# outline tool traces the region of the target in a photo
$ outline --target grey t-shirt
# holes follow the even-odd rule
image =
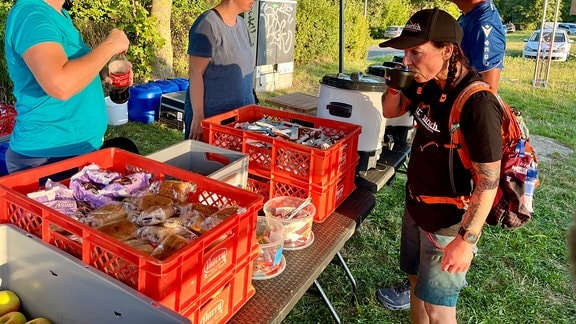
[[[212,9],[205,12],[199,16],[190,28],[189,35],[188,55],[211,58],[204,74],[204,114],[206,118],[238,108],[242,106],[255,103],[253,91],[254,58],[251,46],[251,42],[246,24],[242,17],[237,16],[236,23],[233,27],[226,25],[216,10]],[[185,111],[187,127],[192,119],[192,110],[188,90],[186,96]],[[190,83],[190,87],[194,87],[194,84]]]

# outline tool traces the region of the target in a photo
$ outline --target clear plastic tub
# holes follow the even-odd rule
[[[314,235],[312,231],[313,220],[316,213],[316,209],[315,204],[311,203],[300,211],[292,219],[285,219],[294,209],[304,202],[305,198],[286,196],[279,196],[268,200],[264,205],[263,210],[267,216],[277,219],[284,225],[285,231],[284,249],[289,250],[298,250],[310,246],[314,240]]]
[[[284,235],[285,230],[283,224],[279,221],[273,218],[265,216],[259,216],[257,221],[256,236],[260,248],[258,257],[254,261],[253,279],[268,279],[279,275],[285,267],[285,260],[283,257]]]

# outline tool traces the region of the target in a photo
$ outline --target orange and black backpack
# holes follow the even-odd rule
[[[486,222],[491,225],[499,225],[505,229],[514,229],[522,226],[530,221],[533,210],[533,203],[532,199],[533,191],[539,184],[537,173],[537,161],[536,154],[529,140],[528,131],[519,112],[505,103],[499,96],[495,94],[502,108],[504,116],[502,126],[502,154],[500,180],[496,197]],[[452,145],[450,150],[456,149],[465,168],[471,171],[474,180],[476,180],[467,148],[462,133],[459,128],[460,116],[464,104],[472,94],[481,91],[493,91],[487,83],[480,81],[476,81],[467,86],[456,99],[452,107],[449,123]],[[450,164],[452,189],[455,190],[452,165]]]

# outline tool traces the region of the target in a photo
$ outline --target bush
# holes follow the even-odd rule
[[[155,49],[163,45],[164,40],[156,33],[156,21],[150,17],[149,12],[140,2],[128,0],[103,0],[99,1],[85,0],[75,0],[74,5],[70,12],[76,26],[80,31],[85,41],[89,46],[94,47],[106,37],[112,28],[118,28],[124,31],[130,40],[131,44],[127,54],[128,59],[132,62],[135,82],[140,83],[149,79],[152,73],[152,68],[155,57]]]
[[[339,1],[331,0],[299,0],[297,4],[297,17],[295,50],[295,62],[300,63],[312,62],[318,60],[336,60],[339,56],[340,10]],[[345,26],[344,39],[345,55],[356,58],[361,58],[365,57],[370,39],[368,24],[363,15],[363,10],[357,2],[347,0],[345,4]]]
[[[156,31],[156,22],[149,15],[150,0],[133,1],[129,0],[75,0],[70,12],[75,25],[80,31],[84,40],[90,47],[94,47],[102,41],[114,27],[124,30],[131,42],[127,55],[134,67],[135,83],[144,83],[151,77],[153,64],[155,59],[155,49],[164,43]],[[339,0],[298,0],[297,5],[294,56],[294,62],[306,63],[321,60],[337,60],[339,56],[340,11]],[[188,77],[188,57],[187,52],[189,28],[197,17],[204,11],[216,5],[213,0],[196,1],[180,0],[173,0],[171,23],[173,52],[174,57],[173,70],[177,77]],[[346,58],[363,59],[366,55],[370,40],[370,33],[367,20],[363,15],[363,4],[350,0],[345,1],[345,18],[344,49]],[[12,84],[7,71],[2,42],[0,66],[0,100],[13,103]],[[12,1],[2,1],[0,5],[0,23],[3,27],[11,5]]]
[[[370,36],[374,39],[383,39],[384,37],[385,28],[381,27],[371,27],[370,30]]]
[[[352,59],[362,59],[366,58],[371,40],[369,30],[368,22],[363,15],[363,9],[359,2],[353,2],[347,1],[345,9],[345,24],[344,26],[345,30],[344,34],[345,46],[345,56]]]
[[[195,1],[191,4],[184,0],[175,0],[172,10],[171,24],[172,32],[173,58],[173,70],[176,76],[181,77],[188,78],[188,56],[187,52],[188,48],[188,40],[189,30],[194,21],[201,13],[210,8],[210,1]]]

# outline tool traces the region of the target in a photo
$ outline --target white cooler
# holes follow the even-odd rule
[[[326,75],[321,80],[317,111],[317,117],[355,124],[363,127],[359,137],[358,152],[360,158],[357,169],[359,171],[364,171],[375,167],[382,150],[382,142],[387,120],[382,115],[381,95],[386,89],[384,78],[371,75],[362,75],[356,72],[349,75],[344,74]]]

